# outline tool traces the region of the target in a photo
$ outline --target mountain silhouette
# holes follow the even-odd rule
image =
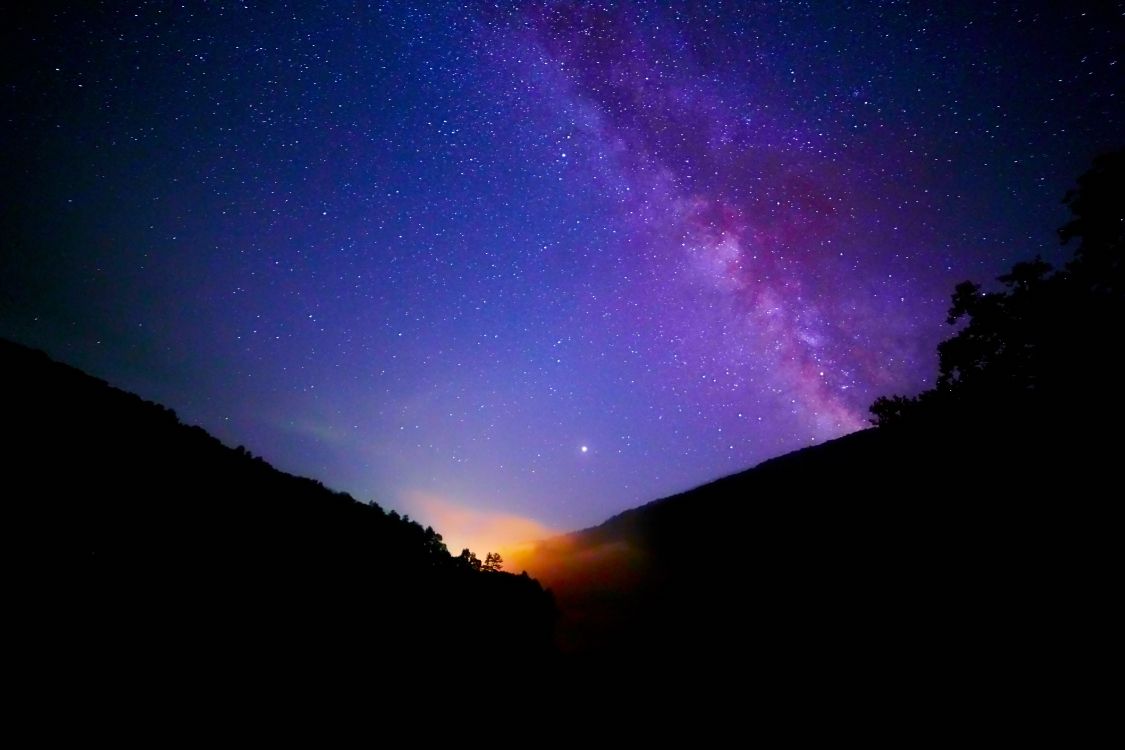
[[[951,699],[1006,715],[1009,710],[1046,704],[1070,717],[1084,701],[1104,701],[1093,681],[1113,642],[1116,582],[1116,445],[1073,433],[1062,439],[1024,425],[979,425],[952,442],[950,434],[924,428],[870,429],[765,462],[753,469],[626,512],[594,528],[537,543],[517,561],[552,589],[562,611],[559,642],[577,673],[612,671],[651,680],[677,674],[675,690],[711,691],[722,674],[754,687],[758,709],[801,721],[803,706],[822,715],[828,706],[853,716],[857,706],[878,706],[882,717],[917,725],[933,721],[934,708]]]
[[[1097,687],[1115,636],[1120,439],[1125,407],[1116,367],[1123,358],[1125,223],[1125,151],[1100,157],[1065,200],[1076,217],[1059,232],[1063,240],[1079,239],[1074,259],[1057,271],[1041,260],[1017,264],[994,291],[965,281],[954,293],[948,321],[957,331],[939,347],[940,370],[936,388],[916,396],[880,398],[872,407],[876,427],[764,462],[752,469],[617,515],[599,526],[528,546],[517,561],[553,588],[562,611],[560,645],[576,663],[592,667],[613,663],[621,672],[680,674],[689,684],[706,683],[717,672],[748,676],[780,699],[786,707],[825,704],[808,698],[817,691],[839,705],[865,703],[908,715],[922,706],[944,705],[954,694],[962,705],[999,712],[1030,710],[1071,718],[1106,699]]]
[[[200,428],[181,425],[175,414],[15,343],[0,341],[6,451],[4,466],[5,535],[18,567],[11,570],[7,620],[29,679],[89,694],[119,691],[131,701],[198,681],[214,692],[332,684],[338,689],[427,664],[488,663],[515,658],[530,666],[551,660],[555,609],[550,595],[532,578],[471,566],[467,556],[452,557],[435,531],[307,479],[282,473],[242,448],[229,449]]]

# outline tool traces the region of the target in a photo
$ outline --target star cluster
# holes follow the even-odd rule
[[[1063,258],[1052,233],[1065,217],[1060,197],[1095,154],[1121,145],[1123,9],[1120,3],[983,3],[950,11],[929,3],[323,3],[64,6],[14,17],[5,44],[0,332],[169,406],[232,444],[243,444],[278,465],[439,525],[455,512],[525,520],[520,532],[588,526],[617,511],[862,427],[874,397],[928,387],[949,293],[957,280],[991,278],[1020,258]]]

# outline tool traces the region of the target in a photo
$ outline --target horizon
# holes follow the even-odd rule
[[[446,3],[289,9],[245,7],[14,13],[3,128],[5,253],[0,268],[0,334],[169,408],[232,446],[243,445],[275,466],[434,526],[456,552],[585,529],[624,511],[866,427],[868,406],[879,396],[932,387],[949,296],[958,281],[990,282],[1019,259],[1064,259],[1055,231],[1067,217],[1061,198],[1097,154],[1120,146],[1122,17],[1101,6],[1040,4],[962,11],[904,6],[680,9],[640,2],[605,11],[570,3],[524,3],[506,10]]]

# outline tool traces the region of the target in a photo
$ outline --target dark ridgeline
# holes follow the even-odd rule
[[[1100,158],[1067,199],[1076,219],[1062,230],[1063,239],[1081,240],[1073,262],[1053,274],[1041,261],[1017,265],[994,293],[963,283],[955,294],[949,322],[962,326],[941,348],[941,376],[937,388],[916,398],[881,399],[872,407],[879,427],[770,460],[749,471],[625,512],[597,527],[541,545],[527,566],[555,591],[563,614],[560,642],[583,664],[677,675],[688,692],[723,674],[748,686],[746,705],[769,713],[768,705],[800,714],[803,707],[836,705],[887,721],[939,715],[955,720],[1028,710],[1026,729],[1053,711],[1096,710],[1109,699],[1095,688],[1109,658],[1120,598],[1119,501],[1123,392],[1119,368],[1125,360],[1125,284],[1122,279],[1125,219],[1125,153]]]
[[[169,411],[16,344],[0,341],[3,394],[5,539],[14,559],[6,618],[29,672],[58,690],[99,691],[126,685],[133,694],[201,680],[208,690],[258,689],[275,685],[370,685],[382,675],[421,665],[517,661],[530,668],[550,658],[555,605],[533,578],[471,566],[466,557],[451,557],[437,532],[373,505],[362,504],[315,481],[284,474],[242,449],[229,449],[198,427],[185,426]]]

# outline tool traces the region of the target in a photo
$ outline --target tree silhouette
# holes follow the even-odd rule
[[[1002,288],[991,292],[968,280],[956,286],[946,322],[959,327],[957,333],[939,345],[939,374],[935,388],[914,398],[899,396],[881,397],[872,404],[873,423],[882,427],[920,418],[960,418],[967,414],[1008,416],[1032,409],[1048,418],[1073,421],[1077,415],[1120,413],[1123,401],[1116,375],[1117,364],[1125,354],[1125,342],[1119,332],[1125,320],[1125,277],[1122,272],[1125,243],[1125,150],[1099,157],[1064,199],[1074,217],[1058,231],[1063,244],[1078,239],[1074,258],[1058,271],[1040,258],[1015,264],[1010,272],[997,278]]]
[[[463,548],[458,559],[459,562],[462,566],[474,571],[480,571],[482,566],[481,562],[475,553],[471,552],[468,548]]]
[[[897,395],[891,397],[882,396],[877,398],[870,407],[870,412],[874,415],[870,422],[881,427],[898,423],[915,411],[919,400]]]
[[[1123,285],[1123,249],[1125,245],[1125,202],[1122,198],[1123,178],[1125,174],[1125,150],[1121,150],[1098,157],[1090,170],[1078,179],[1078,187],[1069,191],[1064,198],[1074,217],[1058,231],[1063,244],[1075,238],[1080,241],[1074,259],[1066,269],[1097,293],[1120,296]]]
[[[493,572],[497,572],[501,570],[503,566],[503,561],[500,554],[488,552],[482,566],[482,571]]]

